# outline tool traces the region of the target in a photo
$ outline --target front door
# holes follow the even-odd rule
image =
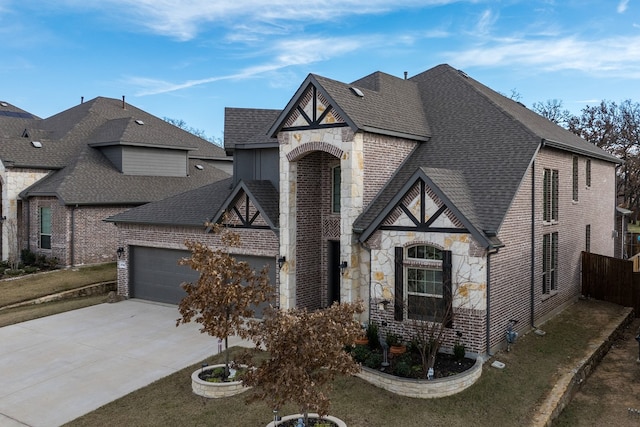
[[[340,241],[328,241],[328,270],[327,275],[328,279],[327,300],[327,305],[331,305],[335,302],[340,302],[340,270],[339,266],[340,262]]]

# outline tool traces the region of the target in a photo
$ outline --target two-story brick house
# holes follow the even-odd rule
[[[65,266],[113,261],[116,257],[116,228],[102,219],[122,211],[227,178],[232,170],[232,160],[222,148],[162,120],[121,100],[99,97],[79,104],[45,119],[40,118],[6,102],[0,102],[0,203],[2,235],[0,249],[2,260],[18,260],[22,248],[55,259]]]
[[[378,72],[348,84],[310,74],[282,111],[227,109],[225,120],[225,146],[235,154],[234,176],[225,192],[221,187],[197,190],[209,204],[191,222],[177,219],[180,207],[197,196],[183,195],[134,209],[109,219],[118,225],[121,246],[129,248],[119,274],[121,294],[154,298],[154,279],[143,256],[136,261],[135,253],[163,250],[172,262],[184,254],[184,239],[199,239],[217,246],[216,236],[207,234],[199,222],[222,220],[225,211],[229,222],[240,231],[245,246],[234,251],[255,263],[271,264],[280,307],[322,308],[336,301],[367,301],[366,319],[410,337],[416,322],[434,317],[425,307],[451,307],[454,315],[447,333],[447,344],[452,344],[458,331],[470,351],[483,355],[504,343],[507,323],[515,319],[522,330],[533,327],[576,298],[580,292],[580,252],[584,250],[613,256],[616,158],[447,65],[441,65],[413,77],[398,78]],[[176,290],[172,299],[180,298],[179,278],[194,278],[182,269],[165,286]]]

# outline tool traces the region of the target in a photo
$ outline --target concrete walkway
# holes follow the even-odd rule
[[[179,314],[176,306],[157,304],[136,300],[128,300],[112,304],[102,304],[0,328],[0,426],[20,426],[47,427],[61,425],[148,384],[217,353],[217,340],[198,331],[198,324],[192,323],[175,327]],[[229,345],[250,345],[237,339],[230,339]]]

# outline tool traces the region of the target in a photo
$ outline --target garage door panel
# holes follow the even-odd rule
[[[190,255],[190,251],[170,249],[133,246],[130,251],[130,297],[172,304],[179,304],[180,300],[187,294],[180,286],[181,283],[188,282],[195,283],[199,277],[199,273],[187,266],[178,265],[179,260]],[[275,262],[274,258],[242,255],[234,255],[238,261],[246,261],[255,271],[260,271],[265,265],[269,265],[269,275],[271,283],[275,285]],[[263,304],[256,309],[256,317],[262,317],[262,311],[267,305]]]

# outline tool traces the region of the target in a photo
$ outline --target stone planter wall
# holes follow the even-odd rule
[[[246,391],[248,387],[243,386],[242,381],[233,381],[216,383],[205,381],[199,378],[199,374],[203,371],[213,370],[218,367],[225,367],[224,363],[223,364],[215,365],[208,366],[203,369],[199,369],[191,374],[192,383],[192,389],[195,394],[209,398],[220,398],[232,396]]]
[[[441,378],[432,380],[420,380],[398,377],[377,371],[366,367],[362,367],[361,372],[356,375],[366,381],[373,385],[399,395],[417,398],[437,398],[452,395],[460,392],[474,384],[481,376],[483,361],[481,357],[478,357],[473,367],[465,372],[445,378]]]
[[[330,421],[334,423],[339,427],[347,427],[346,423],[338,418],[328,415],[324,417],[325,420]],[[293,414],[295,415],[290,415],[283,417],[279,422],[287,421],[292,420],[296,420],[299,418],[303,418],[303,414]],[[309,413],[309,418],[319,418],[319,415],[315,413]],[[274,424],[274,422],[270,422],[266,427],[275,427],[279,424]]]

